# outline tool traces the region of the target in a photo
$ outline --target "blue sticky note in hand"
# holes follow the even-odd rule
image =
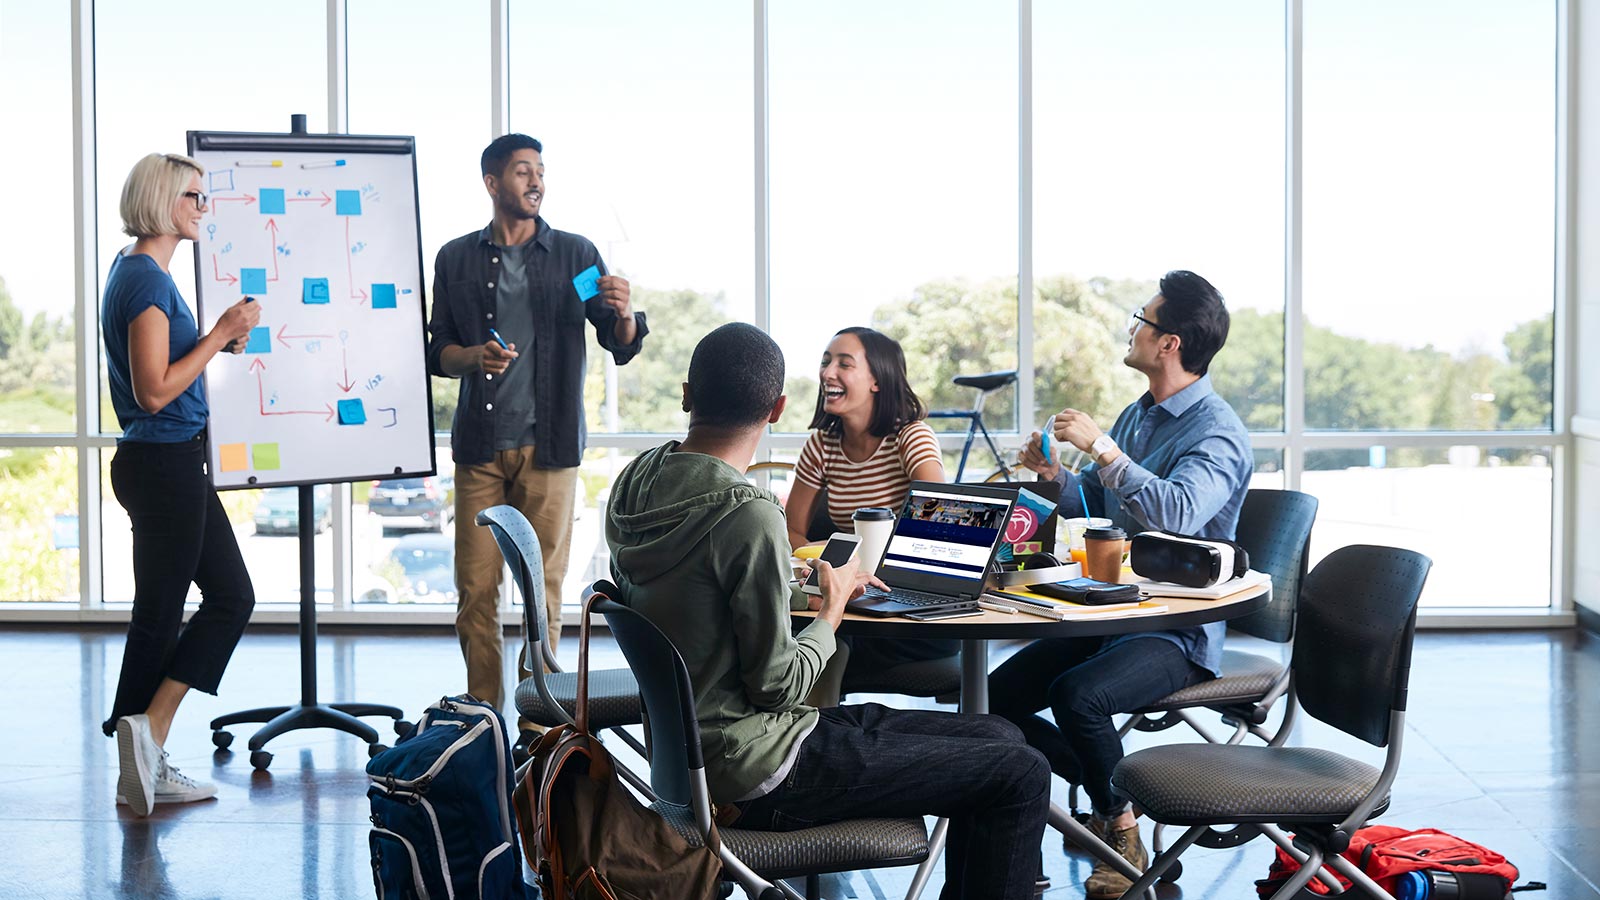
[[[330,303],[328,279],[323,277],[305,277],[303,281],[303,304],[325,304]]]
[[[270,328],[265,326],[254,327],[250,332],[244,352],[252,354],[271,352],[271,337]]]
[[[580,302],[586,301],[599,293],[598,281],[601,276],[598,266],[591,266],[572,279],[574,286],[577,291]]]
[[[335,198],[336,215],[362,215],[360,192],[355,190],[337,190]]]
[[[265,268],[241,268],[240,273],[240,289],[242,294],[249,295],[263,294],[267,292],[267,274]]]
[[[397,308],[396,291],[394,284],[381,284],[373,283],[371,287],[371,308],[376,309],[388,309]]]
[[[337,409],[338,418],[341,425],[357,425],[366,423],[366,417],[362,400],[357,399],[338,400]]]
[[[286,214],[286,201],[284,189],[261,188],[259,192],[259,198],[258,209],[261,214]]]

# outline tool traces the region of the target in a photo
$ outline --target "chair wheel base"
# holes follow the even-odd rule
[[[263,750],[251,751],[249,760],[251,765],[255,770],[263,772],[267,770],[273,758],[273,753]]]
[[[1162,883],[1175,883],[1181,876],[1183,867],[1182,866],[1181,860],[1176,860],[1160,875],[1158,880]]]

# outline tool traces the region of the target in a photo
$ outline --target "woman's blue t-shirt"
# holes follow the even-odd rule
[[[205,427],[208,411],[202,376],[195,379],[180,395],[153,415],[140,408],[134,397],[129,360],[129,329],[132,321],[152,306],[162,310],[168,321],[169,363],[184,357],[199,343],[197,322],[170,275],[148,255],[119,253],[109,272],[102,302],[102,331],[106,352],[109,385],[114,408],[124,433],[119,441],[173,443],[192,439]]]

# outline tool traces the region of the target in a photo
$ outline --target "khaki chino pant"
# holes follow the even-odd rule
[[[497,452],[489,463],[456,467],[456,552],[455,569],[458,597],[457,630],[468,674],[468,690],[475,698],[504,707],[502,636],[497,606],[504,560],[489,528],[475,524],[476,513],[495,505],[508,504],[522,512],[534,528],[543,552],[545,612],[552,651],[558,642],[561,631],[562,581],[568,565],[578,468],[540,469],[533,465],[534,447],[528,446]],[[527,649],[524,645],[518,659],[519,680],[530,674],[525,664]]]

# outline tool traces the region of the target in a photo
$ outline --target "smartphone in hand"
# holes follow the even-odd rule
[[[819,559],[827,562],[832,566],[837,567],[846,564],[854,555],[861,540],[860,536],[850,533],[839,532],[832,535],[824,547]],[[801,588],[804,593],[814,595],[820,594],[817,569],[813,567],[811,573]]]

